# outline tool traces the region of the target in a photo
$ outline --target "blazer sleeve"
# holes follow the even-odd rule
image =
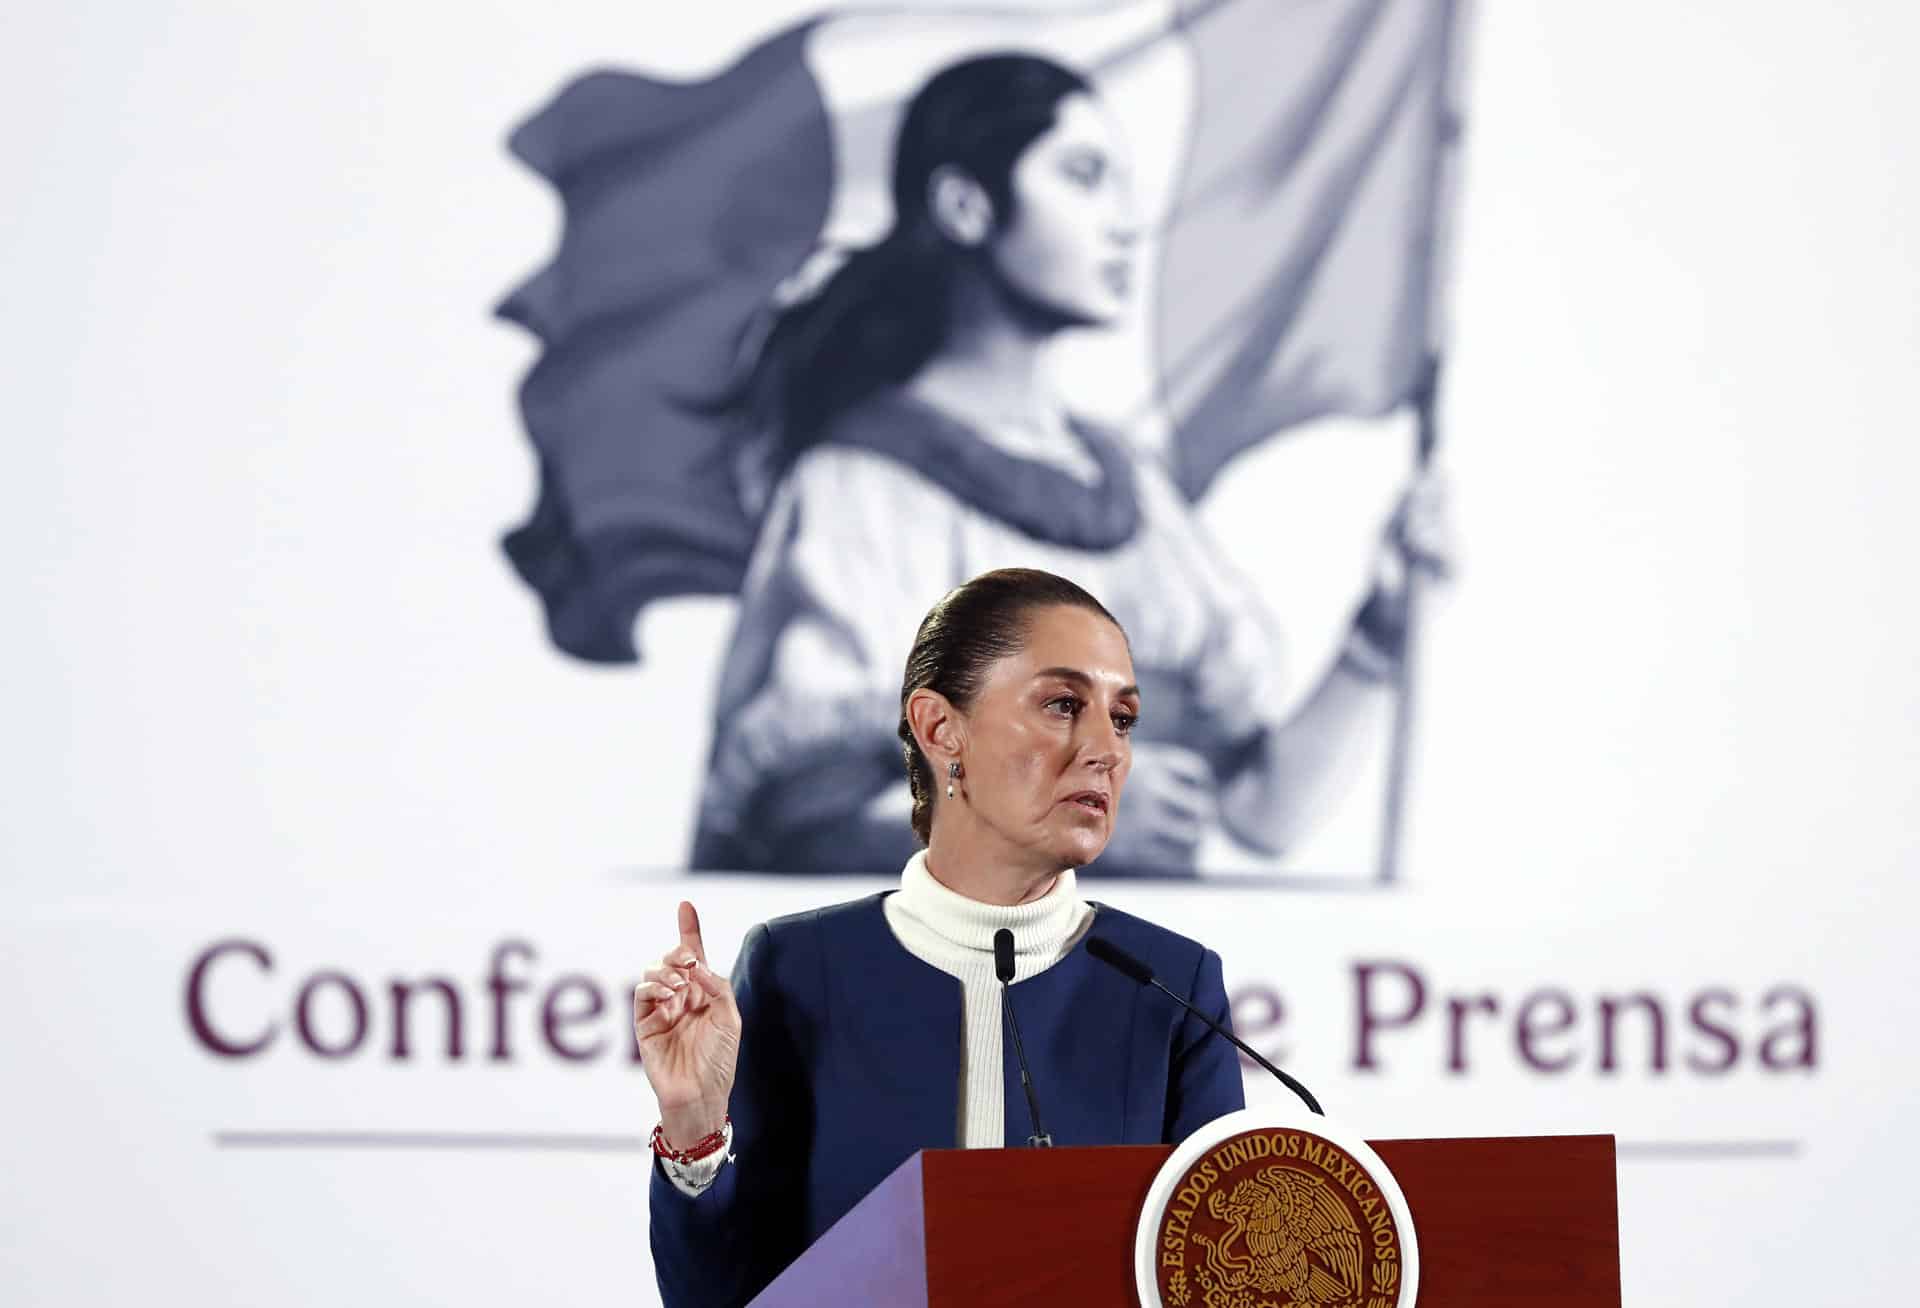
[[[650,1241],[658,1284],[664,1308],[735,1308],[746,1303],[804,1250],[804,1195],[810,1158],[811,1084],[806,1074],[797,1012],[779,981],[775,936],[765,924],[754,927],[744,941],[731,978],[743,1022],[735,1082],[728,1106],[734,1127],[733,1161],[722,1167],[711,1187],[691,1198],[673,1186],[655,1162],[650,1191]]]
[[[1245,1108],[1244,1087],[1236,1048],[1216,1035],[1201,1020],[1186,1014],[1176,1034],[1163,1140],[1177,1144],[1199,1127],[1228,1112]],[[1187,993],[1188,1000],[1227,1030],[1232,1030],[1229,999],[1225,990],[1221,960],[1215,952],[1204,949]]]

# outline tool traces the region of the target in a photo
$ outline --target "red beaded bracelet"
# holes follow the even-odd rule
[[[663,1124],[657,1124],[653,1130],[650,1141],[652,1152],[657,1156],[683,1165],[693,1163],[709,1156],[725,1146],[727,1129],[731,1123],[730,1115],[724,1117],[722,1127],[712,1132],[685,1149],[678,1149],[668,1143],[664,1135]]]

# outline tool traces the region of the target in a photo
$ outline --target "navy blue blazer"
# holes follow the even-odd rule
[[[961,982],[906,952],[885,922],[882,894],[757,925],[744,940],[732,978],[742,1018],[742,1038],[731,1101],[735,1155],[706,1192],[693,1199],[675,1189],[656,1165],[651,1188],[651,1244],[662,1300],[670,1308],[743,1305],[910,1155],[921,1149],[957,1146],[963,1017]],[[1245,1106],[1238,1054],[1165,996],[1089,957],[1083,940],[1054,966],[1015,985],[1011,991],[1046,1128],[1059,1146],[1174,1143],[1221,1114]],[[1145,961],[1164,982],[1224,1025],[1230,1018],[1219,957],[1198,943],[1118,910],[1098,905],[1090,934],[1104,937]],[[1011,1049],[1003,1062],[1007,1145],[1024,1145],[1031,1126]]]

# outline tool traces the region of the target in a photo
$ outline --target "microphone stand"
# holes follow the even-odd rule
[[[1044,1131],[1015,1013],[1010,1000],[1010,984],[1015,972],[1013,938],[1009,930],[1003,928],[995,933],[994,944],[996,974],[1002,986],[1003,1013],[1010,1030],[1033,1130],[1028,1140],[1029,1147],[1051,1147],[1053,1143],[1050,1134]]]

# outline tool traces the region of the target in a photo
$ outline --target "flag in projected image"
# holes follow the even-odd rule
[[[1080,7],[860,10],[774,33],[717,76],[685,84],[609,70],[580,76],[511,134],[512,151],[558,190],[564,215],[557,251],[500,306],[542,345],[520,399],[540,468],[535,510],[505,541],[510,560],[543,602],[553,643],[584,660],[633,662],[635,618],[652,599],[698,593],[741,596],[740,624],[721,675],[713,752],[693,858],[697,866],[763,867],[777,845],[788,865],[884,867],[903,827],[882,793],[898,783],[897,692],[905,647],[926,606],[967,575],[1016,561],[1066,573],[1099,595],[1127,625],[1136,661],[1181,689],[1168,718],[1196,724],[1170,739],[1140,741],[1142,772],[1226,779],[1260,753],[1232,734],[1283,663],[1245,587],[1199,525],[1194,505],[1243,451],[1318,416],[1387,414],[1413,401],[1434,349],[1431,306],[1444,165],[1456,134],[1447,95],[1455,9],[1435,0],[1138,0]],[[968,278],[1000,298],[998,328],[1063,338],[1065,424],[1081,441],[1062,463],[1028,458],[924,379],[941,373]],[[1136,850],[1111,848],[1101,866],[1179,867],[1194,850],[1148,830]],[[1282,821],[1246,812],[1222,820],[1240,846],[1269,854],[1290,842]],[[957,169],[990,217],[976,244],[933,183]],[[1051,192],[1020,170],[1038,149],[1055,149],[1074,190]],[[830,491],[824,449],[857,450],[866,462]],[[932,497],[914,522],[887,519],[924,486]],[[953,514],[932,553],[916,544]],[[1355,629],[1385,630],[1377,604]],[[1024,220],[1028,254],[1005,251]]]
[[[1158,391],[1174,429],[1168,455],[1182,489],[1196,498],[1234,454],[1284,428],[1326,413],[1380,414],[1408,401],[1427,350],[1441,156],[1453,137],[1444,96],[1454,6],[1429,0],[1217,0],[1177,7],[1141,2],[1072,13],[866,11],[778,33],[712,80],[677,84],[623,72],[593,72],[573,82],[511,136],[514,152],[558,189],[566,217],[555,257],[502,304],[501,314],[533,331],[544,348],[520,395],[542,474],[537,509],[508,542],[512,560],[546,603],[555,644],[584,659],[630,661],[634,615],[651,598],[738,590],[758,525],[735,486],[731,455],[744,433],[709,401],[725,391],[779,287],[803,269],[826,228],[838,184],[880,186],[837,170],[836,143],[872,144],[892,128],[912,83],[877,75],[840,96],[844,120],[836,124],[809,49],[861,42],[892,72],[988,49],[1029,47],[1065,56],[1102,83],[1172,48],[1191,65],[1188,118],[1176,192],[1163,217],[1153,346]]]

